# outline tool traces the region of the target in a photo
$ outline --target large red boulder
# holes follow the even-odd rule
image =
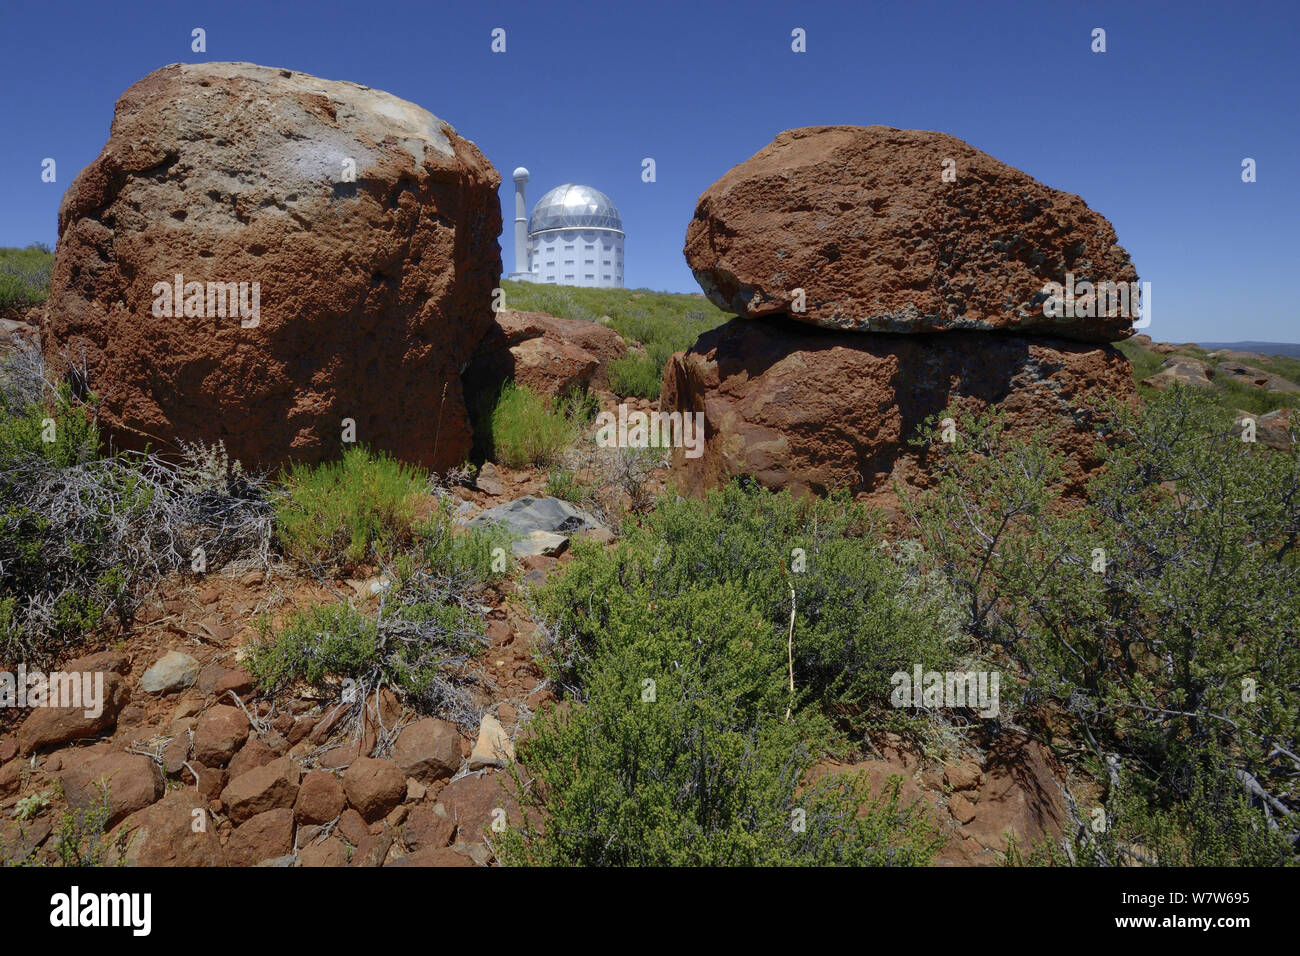
[[[461,395],[460,372],[491,321],[492,292],[500,277],[498,174],[474,144],[423,108],[369,87],[241,62],[164,66],[130,87],[118,101],[107,145],[67,190],[59,215],[59,240],[42,340],[49,367],[80,378],[101,399],[99,417],[119,446],[172,450],[178,442],[223,441],[233,456],[253,466],[319,460],[339,453],[345,418],[355,422],[355,440],[436,469],[463,461],[470,447],[471,426]]]
[[[1131,318],[1078,315],[1096,307],[1095,300],[1070,305],[1074,316],[1044,316],[1047,284],[1137,283],[1137,275],[1111,224],[1077,196],[1051,188],[948,134],[883,127],[832,126],[788,130],[747,161],[733,168],[701,195],[687,234],[684,255],[706,294],[724,310],[751,317],[787,313],[801,321],[832,328],[892,332],[975,330],[1042,334],[1088,341],[1114,341],[1132,334]],[[803,289],[805,309],[800,313],[795,289]]]
[[[1035,429],[1044,428],[1067,458],[1066,481],[1077,490],[1095,465],[1089,407],[1108,398],[1132,399],[1135,389],[1128,363],[1113,346],[1037,337],[965,332],[906,335],[820,330],[781,320],[754,321],[737,319],[701,336],[692,350],[674,355],[666,367],[660,405],[662,412],[704,413],[704,453],[692,459],[682,447],[672,449],[673,470],[687,490],[697,493],[745,474],[768,488],[820,493],[843,487],[863,497],[890,489],[892,476],[910,484],[925,484],[919,450],[907,444],[924,420],[950,407],[978,411],[995,404],[1007,415],[1018,435],[1028,437]]]

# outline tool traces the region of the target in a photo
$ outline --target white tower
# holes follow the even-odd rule
[[[527,231],[528,225],[527,210],[525,198],[525,184],[530,178],[529,172],[524,166],[514,169],[513,178],[515,185],[515,215],[514,224],[515,270],[507,278],[518,281],[526,281],[532,278],[529,260],[530,245]]]

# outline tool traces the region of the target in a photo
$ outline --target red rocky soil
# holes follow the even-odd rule
[[[11,858],[53,859],[58,821],[66,810],[87,807],[99,797],[95,782],[109,779],[112,845],[107,860],[147,866],[466,866],[492,863],[491,824],[502,809],[508,826],[523,820],[506,770],[469,768],[477,730],[410,712],[386,691],[369,713],[359,740],[340,732],[334,712],[336,701],[305,693],[266,700],[239,662],[241,646],[255,637],[253,618],[267,612],[278,625],[294,607],[349,598],[372,613],[378,601],[365,580],[314,581],[253,570],[215,573],[197,585],[170,578],[143,608],[132,631],[111,647],[62,664],[61,669],[105,672],[112,702],[98,722],[89,722],[78,712],[0,710],[0,844]],[[904,776],[904,800],[920,799],[951,838],[938,865],[997,865],[1009,831],[1025,846],[1037,837],[1059,833],[1062,817],[1055,762],[1044,748],[1019,738],[939,764],[898,748],[897,739],[886,737],[877,742],[878,758],[851,765],[823,763],[811,775],[865,769],[876,786],[891,772]],[[520,589],[536,585],[570,559],[568,554],[523,559],[518,576],[485,594],[487,645],[474,661],[481,679],[474,704],[515,739],[531,716],[556,701],[533,657],[538,631],[519,603]],[[476,511],[528,494],[543,494],[546,474],[497,468],[500,495],[459,487],[452,492]],[[197,679],[190,687],[156,695],[140,689],[143,673],[170,651],[181,651],[198,661]],[[12,816],[20,798],[48,794],[49,805],[21,825]]]

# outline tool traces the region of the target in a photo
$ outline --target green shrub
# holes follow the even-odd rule
[[[1238,409],[1260,415],[1282,408],[1293,408],[1299,405],[1294,394],[1264,389],[1235,381],[1220,373],[1215,377],[1214,394],[1219,404],[1230,411]]]
[[[252,652],[249,667],[260,685],[274,693],[299,682],[328,688],[350,680],[355,703],[381,686],[392,687],[415,708],[469,724],[477,713],[463,687],[470,682],[468,662],[483,643],[483,623],[477,597],[485,585],[507,573],[499,558],[510,551],[509,535],[499,527],[460,529],[453,524],[450,499],[443,499],[428,519],[414,526],[408,546],[387,556],[382,577],[386,589],[375,617],[346,604],[316,605],[294,613],[278,631],[266,617],[257,621],[260,637]]]
[[[24,249],[10,248],[0,248],[0,308],[18,307],[43,303],[48,298],[53,255],[48,248],[41,244],[32,244]]]
[[[608,372],[611,390],[621,397],[636,396],[657,399],[661,393],[662,373],[665,362],[657,362],[653,357],[631,354],[609,363]]]
[[[546,494],[551,497],[560,498],[575,503],[580,503],[594,493],[595,489],[592,485],[578,481],[575,474],[572,470],[559,467],[555,467],[549,472],[546,488]]]
[[[563,318],[594,321],[608,316],[608,324],[630,344],[640,344],[647,350],[648,358],[628,357],[615,363],[621,370],[616,373],[621,385],[611,385],[618,394],[658,398],[663,369],[670,355],[692,347],[699,335],[732,318],[698,293],[670,293],[645,290],[585,288],[522,282],[503,281],[507,305],[513,309],[543,312]]]
[[[798,786],[812,760],[806,741],[823,738],[830,728],[814,709],[801,709],[788,721],[781,716],[788,701],[782,646],[771,638],[759,612],[736,583],[701,584],[681,593],[660,593],[647,582],[627,582],[634,590],[624,602],[610,592],[611,626],[592,635],[595,645],[583,670],[585,701],[566,711],[553,710],[536,719],[519,756],[536,779],[524,802],[546,818],[544,837],[525,824],[507,834],[502,853],[507,862],[535,865],[602,865],[917,864],[927,862],[940,841],[922,817],[898,807],[896,790],[870,806],[862,820],[855,817],[866,797],[861,780],[829,780],[801,795]],[[595,554],[584,548],[578,560],[590,565]]]
[[[98,457],[100,440],[97,426],[85,409],[74,401],[69,386],[63,385],[56,391],[51,402],[9,403],[1,389],[0,391],[0,451],[0,461],[11,461],[24,457],[39,456],[55,467],[69,467]]]
[[[414,601],[384,619],[376,619],[347,604],[315,605],[294,613],[278,631],[264,617],[256,623],[260,634],[247,663],[258,684],[274,694],[301,682],[325,690],[350,681],[350,694],[344,702],[359,703],[380,687],[391,687],[416,708],[464,722],[472,709],[460,685],[465,683],[464,669],[468,659],[481,642],[482,621],[456,603],[443,600]]]
[[[1134,379],[1140,381],[1153,375],[1157,372],[1165,360],[1166,356],[1146,349],[1130,341],[1116,342],[1116,347],[1130,362]]]
[[[534,596],[534,612],[549,634],[543,660],[549,675],[574,698],[571,708],[541,716],[520,746],[521,759],[538,780],[526,799],[546,819],[545,836],[522,828],[508,837],[503,853],[510,862],[618,865],[893,863],[925,863],[939,843],[929,825],[910,808],[899,808],[896,791],[879,794],[860,820],[855,816],[867,799],[861,781],[839,778],[801,793],[804,774],[819,753],[835,743],[837,726],[857,733],[889,717],[890,674],[918,662],[940,666],[954,651],[930,584],[882,550],[870,515],[844,498],[802,501],[734,484],[702,501],[665,497],[611,549],[575,541],[573,561]],[[797,594],[793,641],[790,637],[791,588]],[[791,826],[795,811],[803,811],[807,828]],[[789,658],[793,658],[795,693],[789,687]]]
[[[488,416],[489,456],[499,463],[515,468],[531,466],[548,466],[558,461],[561,453],[577,436],[582,416],[586,414],[587,406],[580,401],[563,401],[540,396],[527,387],[508,382],[503,387]]]
[[[349,569],[376,559],[411,540],[417,499],[427,486],[427,474],[422,469],[395,460],[382,451],[374,455],[361,445],[346,450],[341,460],[311,466],[296,464],[281,475],[286,491],[276,505],[278,533],[286,554],[309,565],[337,564]]]
[[[392,568],[399,581],[421,573],[432,574],[463,592],[469,592],[506,575],[509,569],[500,565],[500,556],[511,554],[511,535],[502,524],[493,524],[486,527],[458,528],[453,519],[453,498],[445,497],[439,499],[435,508],[428,518],[414,527],[414,547],[394,558]]]
[[[1300,707],[1300,566],[1295,548],[1300,530],[1300,455],[1242,442],[1229,414],[1201,390],[1176,387],[1157,395],[1141,410],[1117,406],[1102,423],[1104,466],[1082,502],[1062,499],[1061,462],[1044,438],[1014,440],[997,416],[959,418],[958,442],[948,446],[925,433],[938,479],[930,491],[906,501],[932,562],[958,589],[966,632],[1005,653],[1021,672],[1025,702],[1057,715],[1089,746],[1094,773],[1109,787],[1106,834],[1081,827],[1086,845],[1080,855],[1115,864],[1122,839],[1156,841],[1146,851],[1159,862],[1294,860],[1299,802],[1294,786]],[[1244,799],[1250,803],[1251,825],[1241,818]]]
[[[581,663],[606,634],[624,634],[636,599],[655,606],[666,596],[725,581],[736,585],[756,609],[765,647],[775,648],[784,661],[790,621],[792,587],[796,605],[793,645],[796,687],[826,713],[859,733],[888,707],[891,674],[922,662],[928,670],[958,658],[968,647],[955,639],[957,628],[948,593],[884,551],[874,515],[842,494],[824,500],[792,498],[788,493],[775,494],[734,483],[703,500],[663,497],[639,526],[628,526],[617,550],[600,549],[570,564],[565,574],[539,596],[538,611],[549,623],[555,642],[549,658],[554,677],[575,688],[582,684]],[[806,570],[790,572],[797,559]]]
[[[101,779],[95,783],[97,798],[87,807],[66,811],[61,817],[53,846],[56,860],[63,867],[97,867],[106,865],[110,851],[116,848],[119,853],[118,866],[124,866],[126,862],[126,850],[132,837],[122,836],[115,842],[106,834],[112,811],[109,785]]]

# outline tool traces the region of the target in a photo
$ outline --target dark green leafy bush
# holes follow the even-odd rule
[[[891,672],[918,662],[942,663],[953,650],[928,609],[928,584],[883,551],[868,514],[845,500],[802,501],[734,485],[702,501],[662,498],[640,526],[627,526],[616,550],[578,543],[573,561],[536,596],[535,612],[551,632],[546,668],[575,697],[571,709],[539,717],[521,748],[521,758],[537,780],[527,797],[546,818],[545,837],[522,829],[509,836],[503,853],[516,862],[651,865],[722,864],[922,863],[939,844],[928,824],[889,791],[868,802],[860,781],[839,778],[802,792],[804,773],[842,727],[861,730],[887,711]],[[797,594],[793,646],[795,694],[789,693],[790,588]],[[858,805],[869,803],[865,817],[856,819]]]
[[[934,567],[955,583],[967,633],[1005,654],[1022,676],[1023,704],[1063,716],[1091,753],[1093,769],[1108,789],[1106,831],[1079,824],[1080,858],[1115,863],[1135,841],[1153,861],[1262,863],[1296,859],[1300,705],[1300,571],[1295,544],[1300,533],[1300,455],[1241,441],[1242,432],[1211,396],[1178,386],[1152,398],[1142,410],[1116,406],[1105,421],[1099,452],[1106,465],[1082,502],[1062,499],[1061,464],[1044,440],[1014,440],[997,417],[962,418],[955,446],[925,437],[940,477],[934,488],[908,504]]]

